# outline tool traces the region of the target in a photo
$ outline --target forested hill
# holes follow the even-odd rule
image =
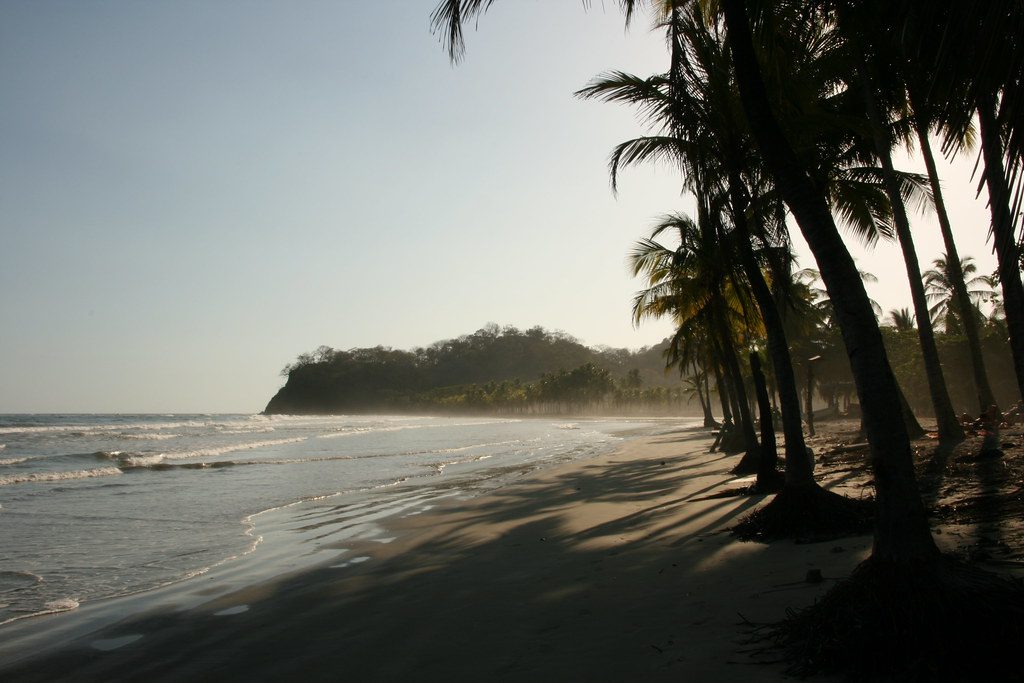
[[[611,409],[629,403],[678,404],[682,396],[679,377],[675,372],[666,373],[663,352],[668,342],[636,351],[603,347],[589,348],[567,334],[536,327],[525,330],[491,324],[477,332],[408,351],[380,347],[337,350],[324,346],[311,353],[305,353],[281,372],[288,380],[267,405],[265,412],[295,414],[424,410],[493,410],[501,412],[570,412],[599,403]]]

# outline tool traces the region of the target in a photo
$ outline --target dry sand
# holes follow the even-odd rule
[[[788,608],[807,606],[869,554],[870,538],[860,537],[815,544],[738,542],[726,530],[764,497],[714,497],[715,493],[738,486],[729,472],[737,456],[707,455],[707,433],[683,431],[631,440],[609,455],[544,469],[478,498],[452,501],[426,514],[393,519],[386,524],[394,542],[349,546],[348,560],[255,585],[191,609],[130,616],[100,632],[81,637],[57,652],[0,674],[6,680],[337,680],[357,677],[370,680],[658,681],[771,681],[783,679],[783,666],[764,656],[751,657],[747,621],[768,622],[782,618]],[[865,482],[841,476],[828,478],[854,496],[861,494]],[[804,581],[810,569],[820,569],[825,581],[814,585]]]

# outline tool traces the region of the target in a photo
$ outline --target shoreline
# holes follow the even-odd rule
[[[739,543],[723,531],[764,498],[715,498],[708,495],[737,482],[728,472],[732,458],[705,452],[710,439],[700,430],[687,429],[629,439],[608,453],[535,470],[494,490],[468,498],[452,497],[437,507],[383,520],[388,537],[353,540],[335,565],[326,562],[265,581],[246,583],[235,590],[183,608],[156,605],[96,631],[79,634],[46,657],[7,664],[6,677],[16,680],[191,679],[196,678],[269,679],[298,674],[317,679],[352,673],[385,680],[490,677],[521,679],[540,676],[576,680],[676,679],[683,674],[718,680],[778,680],[781,666],[756,663],[744,654],[742,621],[763,622],[781,619],[787,607],[808,605],[836,579],[843,577],[870,551],[869,536],[813,545]],[[816,585],[803,583],[808,568],[821,569],[826,581]]]
[[[288,507],[304,508],[323,498],[325,507],[367,498],[419,497],[419,489],[462,486],[476,491],[533,469],[522,461],[549,463],[576,457],[588,457],[621,441],[612,433],[623,426],[602,420],[558,424],[551,421],[406,418],[394,420],[386,417],[276,420],[269,424],[250,416],[130,416],[95,420],[50,416],[30,423],[9,419],[15,453],[27,455],[28,464],[4,469],[0,481],[31,468],[22,478],[73,479],[68,489],[57,483],[0,486],[13,551],[3,563],[0,641],[9,635],[9,627],[54,612],[74,616],[100,602],[150,591],[208,573],[251,553],[267,519],[277,519],[276,510]],[[116,457],[130,462],[112,472],[131,476],[93,482],[85,476],[101,461]],[[33,489],[56,486],[62,495],[44,501]],[[266,547],[258,548],[256,563],[265,567]],[[283,440],[250,435],[276,430]],[[658,420],[645,420],[648,431],[664,428]],[[494,484],[478,485],[474,480],[491,478]],[[254,516],[260,527],[252,534]],[[76,533],[82,517],[86,528]],[[0,662],[6,658],[0,643]]]
[[[0,670],[63,647],[65,641],[78,640],[128,616],[147,613],[155,610],[174,611],[192,609],[220,595],[327,564],[348,552],[335,536],[332,543],[321,544],[319,531],[302,533],[302,527],[328,528],[343,519],[347,528],[341,537],[390,541],[382,521],[396,519],[401,513],[418,514],[435,507],[435,503],[455,495],[470,499],[547,467],[599,456],[600,451],[581,455],[558,456],[556,460],[544,459],[497,468],[483,476],[454,472],[431,482],[430,477],[404,478],[385,484],[310,496],[251,512],[238,520],[247,547],[182,575],[151,586],[83,602],[61,599],[45,610],[13,617],[0,625]],[[616,449],[624,439],[650,433],[667,418],[652,417],[641,420],[645,425],[608,433],[618,442],[603,446],[605,451]],[[583,417],[573,422],[606,421],[602,418]],[[637,418],[623,418],[628,422],[637,422]]]

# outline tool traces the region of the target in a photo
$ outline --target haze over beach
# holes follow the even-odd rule
[[[473,56],[454,69],[428,27],[428,6],[409,3],[402,12],[384,3],[303,2],[299,9],[270,2],[248,3],[243,11],[231,4],[9,2],[0,7],[0,84],[5,95],[0,156],[3,251],[0,354],[0,412],[253,412],[281,385],[277,370],[322,343],[339,349],[379,345],[410,349],[496,323],[562,329],[590,344],[634,348],[657,343],[673,331],[667,320],[630,324],[630,300],[639,285],[624,265],[624,254],[662,212],[693,207],[671,167],[638,167],[623,174],[617,199],[608,190],[606,160],[613,146],[643,130],[627,108],[580,101],[571,94],[604,70],[619,69],[641,75],[664,70],[664,41],[643,15],[625,32],[619,11],[567,0],[555,3],[497,3],[470,43]],[[974,202],[971,154],[963,154],[944,177],[963,255],[974,256],[983,274],[993,269],[984,196]],[[869,290],[885,311],[907,305],[906,279],[897,246],[883,243],[870,252],[857,247],[860,265],[880,278]],[[925,266],[943,250],[933,218],[915,216],[915,238]],[[805,248],[798,246],[802,265],[814,266]]]
[[[239,680],[777,681],[790,679],[1024,681],[1017,653],[1024,638],[1024,115],[1024,7],[1017,0],[617,2],[453,0],[392,3],[19,0],[0,4],[0,288],[0,681]]]

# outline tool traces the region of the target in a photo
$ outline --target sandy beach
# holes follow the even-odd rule
[[[729,472],[735,456],[709,455],[706,432],[681,431],[629,440],[612,454],[540,470],[481,497],[450,501],[429,512],[390,519],[385,524],[394,541],[349,545],[346,560],[258,583],[187,609],[155,609],[128,616],[100,631],[81,634],[46,656],[21,660],[3,674],[6,680],[282,680],[297,677],[312,681],[357,676],[374,680],[779,680],[783,667],[766,657],[751,657],[748,622],[778,621],[789,607],[807,606],[836,580],[847,575],[870,549],[868,536],[814,544],[738,542],[726,530],[744,513],[763,501],[762,497],[714,497],[738,483]],[[817,584],[804,582],[809,569],[819,569],[826,580]]]

